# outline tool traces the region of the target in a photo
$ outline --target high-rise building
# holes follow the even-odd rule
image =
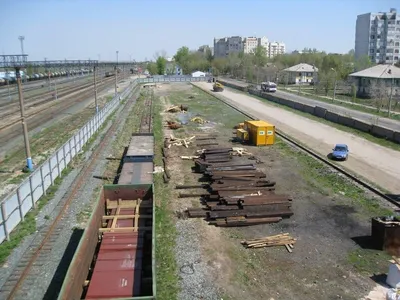
[[[229,55],[231,53],[239,53],[243,51],[243,38],[239,36],[231,36],[233,37],[229,37],[217,39],[214,38],[214,57],[225,57]]]
[[[244,40],[243,45],[244,43],[243,49],[244,53],[248,54],[253,53],[256,49],[258,45],[258,38],[254,37],[246,37],[248,38],[244,38]]]
[[[285,54],[285,44],[281,42],[268,42],[268,38],[264,36],[260,38],[254,37],[248,37],[244,38],[237,36],[230,37],[222,38],[218,39],[214,38],[214,57],[225,57],[232,53],[236,53],[243,52],[247,54],[253,53],[257,46],[263,46],[266,50],[267,57],[273,57],[279,54]]]
[[[272,58],[273,57],[277,55],[284,54],[286,50],[285,48],[285,44],[281,42],[271,42],[267,45],[269,46],[268,51],[268,57]]]
[[[396,9],[391,8],[390,12],[368,13],[357,16],[355,40],[355,57],[359,58],[363,56],[369,56],[372,62],[378,63],[389,64],[397,63],[399,61],[400,53],[400,17],[397,13]]]

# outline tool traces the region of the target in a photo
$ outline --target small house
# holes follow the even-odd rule
[[[395,99],[400,97],[400,68],[393,65],[380,64],[351,74],[349,75],[353,80],[357,88],[357,96],[360,97],[375,98],[379,98],[383,96],[388,96],[392,95]]]
[[[314,66],[304,63],[300,63],[300,64],[284,69],[283,71],[286,75],[286,83],[289,84],[310,84],[314,82],[314,76],[318,73],[318,69]]]

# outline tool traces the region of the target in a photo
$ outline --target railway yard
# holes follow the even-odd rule
[[[380,187],[387,194],[399,194],[399,151],[370,143],[359,137],[267,104],[254,97],[228,89],[218,93],[211,92],[213,84],[205,82],[165,83],[137,85],[126,97],[84,151],[71,162],[68,170],[43,203],[11,235],[11,240],[0,245],[0,299],[168,299],[365,299],[378,300],[371,293],[384,295],[380,277],[388,271],[390,255],[374,247],[371,237],[371,218],[391,215],[400,207],[399,203],[387,201],[374,191]],[[59,84],[57,101],[47,86],[27,89],[25,95],[26,111],[35,163],[40,164],[92,116],[94,108],[92,79],[85,77],[72,82],[68,81]],[[14,149],[12,153],[2,157],[0,178],[2,195],[16,186],[26,175],[19,171],[25,163],[18,106],[9,101],[3,88],[0,92],[1,102],[0,144]],[[238,124],[254,117],[275,124],[278,130],[274,144],[263,147],[244,145],[233,139]],[[325,156],[335,139],[347,141],[352,148],[350,159],[342,164],[346,170],[366,180],[364,185],[315,156]],[[115,77],[97,82],[99,104],[102,108],[113,94]],[[137,77],[125,75],[118,83],[119,93],[128,88]],[[19,245],[11,243],[16,235],[24,236]],[[10,153],[10,148],[3,147],[2,151]],[[373,188],[368,189],[369,182],[374,182]]]
[[[70,80],[58,89],[58,99],[54,100],[54,89],[50,93],[47,87],[38,87],[25,93],[25,113],[29,128],[29,135],[34,154],[33,158],[34,164],[39,164],[47,158],[49,154],[65,141],[91,117],[95,108],[93,94],[93,78],[86,78]],[[1,196],[17,185],[24,176],[20,171],[24,165],[24,150],[19,107],[15,102],[8,103],[8,98],[3,95],[1,104],[2,106],[0,128],[0,154],[1,160],[0,186],[2,190]],[[99,108],[103,107],[114,95],[114,77],[100,79],[97,87]],[[129,83],[129,77],[120,78],[119,87],[120,91],[124,90]]]

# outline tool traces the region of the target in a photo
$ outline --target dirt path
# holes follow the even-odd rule
[[[277,128],[303,143],[323,155],[330,153],[335,143],[345,143],[349,146],[350,152],[350,156],[348,161],[342,163],[344,167],[362,176],[371,182],[373,182],[394,194],[400,194],[400,186],[397,179],[400,178],[400,153],[396,151],[374,144],[353,134],[347,133],[324,124],[306,118],[280,108],[275,107],[250,96],[225,89],[221,94],[233,103],[251,114],[276,125]],[[212,88],[210,83],[200,82],[202,83],[194,83],[199,87],[208,91]]]

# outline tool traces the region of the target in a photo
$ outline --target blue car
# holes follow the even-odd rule
[[[333,150],[332,155],[331,155],[333,159],[342,160],[347,160],[348,158],[349,150],[347,145],[345,144],[336,144]]]

